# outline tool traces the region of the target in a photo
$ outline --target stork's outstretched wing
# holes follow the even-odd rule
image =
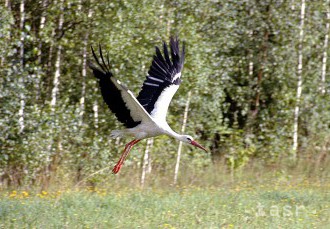
[[[110,64],[108,56],[107,59],[107,64],[105,63],[104,58],[102,52],[101,46],[99,46],[99,53],[101,58],[102,64],[98,59],[92,47],[91,47],[93,55],[99,67],[95,66],[93,63],[89,63],[89,67],[93,70],[94,76],[99,79],[99,84],[103,98],[106,103],[111,111],[116,115],[117,119],[121,122],[128,128],[132,128],[138,125],[142,122],[149,122],[153,120],[146,111],[140,104],[134,96],[131,91],[121,84],[121,82],[114,77],[110,70]]]
[[[156,47],[156,53],[153,59],[152,64],[137,99],[140,103],[151,116],[152,117],[157,120],[165,120],[169,104],[172,98],[178,89],[181,82],[181,72],[183,68],[185,53],[184,43],[180,54],[179,43],[178,38],[173,38],[173,36],[170,40],[170,45],[171,59],[170,59],[168,50],[167,46],[164,41],[163,46],[164,57],[158,47]]]

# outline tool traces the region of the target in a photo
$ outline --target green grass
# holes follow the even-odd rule
[[[282,182],[277,179],[260,182],[240,181],[222,186],[204,187],[183,186],[163,189],[157,188],[142,189],[134,188],[95,189],[81,188],[74,190],[67,190],[48,192],[3,191],[1,195],[0,210],[0,228],[7,228],[330,228],[330,189],[329,184],[312,183],[306,180],[299,183]]]
[[[239,169],[232,173],[224,166],[209,166],[203,169],[198,169],[182,166],[179,177],[179,182],[177,186],[172,186],[173,178],[171,172],[162,173],[154,171],[148,175],[144,188],[140,187],[140,172],[135,168],[126,167],[118,176],[109,176],[109,171],[105,170],[103,175],[97,173],[74,185],[71,181],[73,176],[64,172],[59,172],[58,177],[51,182],[51,186],[45,191],[39,187],[21,187],[14,190],[0,185],[0,224],[0,228],[139,228],[318,228],[330,228],[330,167],[328,163],[318,167],[309,162],[296,166],[272,164],[265,167],[257,163],[243,169]]]

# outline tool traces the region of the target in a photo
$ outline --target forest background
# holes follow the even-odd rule
[[[183,72],[183,83],[172,101],[168,116],[168,123],[179,132],[183,128],[209,149],[209,154],[185,145],[181,149],[178,142],[167,137],[160,137],[142,142],[134,148],[120,174],[131,182],[153,184],[162,177],[172,183],[196,182],[198,175],[208,171],[210,176],[220,169],[233,176],[237,172],[256,165],[280,171],[278,167],[292,168],[302,164],[306,173],[329,178],[330,126],[329,30],[330,24],[330,1],[265,0],[219,1],[178,0],[174,1],[154,0],[127,1],[123,0],[102,1],[96,0],[3,0],[0,5],[0,187],[35,186],[46,188],[53,183],[66,183],[95,185],[106,180],[125,143],[125,139],[109,139],[110,131],[121,127],[102,100],[97,84],[87,64],[92,58],[90,46],[102,45],[109,53],[114,74],[137,95],[145,78],[155,51],[153,47],[162,45],[162,41],[168,42],[170,36],[177,35],[186,45],[186,61]],[[175,170],[181,150],[180,169]],[[185,109],[188,113],[184,123]]]

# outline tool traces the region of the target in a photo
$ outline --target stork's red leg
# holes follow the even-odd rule
[[[134,139],[134,140],[130,142],[127,144],[126,145],[124,150],[119,160],[115,166],[114,167],[112,171],[115,174],[117,174],[121,168],[125,160],[133,146],[141,140],[139,139]]]

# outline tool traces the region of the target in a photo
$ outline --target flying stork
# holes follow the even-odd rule
[[[178,89],[181,82],[181,72],[183,68],[185,53],[184,43],[180,54],[178,38],[170,37],[170,55],[167,46],[163,41],[163,55],[158,47],[156,47],[156,55],[154,55],[153,60],[139,95],[135,98],[132,92],[125,87],[119,80],[115,78],[110,70],[110,63],[108,54],[106,63],[102,52],[101,45],[99,45],[99,53],[101,60],[100,62],[92,46],[91,48],[94,58],[99,67],[95,66],[92,62],[88,64],[93,71],[94,75],[98,80],[103,98],[109,108],[115,115],[119,121],[123,123],[126,129],[122,130],[113,130],[110,136],[114,138],[129,135],[135,138],[126,145],[122,154],[119,160],[112,170],[114,174],[118,173],[133,146],[143,139],[165,134],[175,138],[180,141],[193,145],[206,151],[206,149],[194,140],[191,136],[179,134],[173,131],[166,121],[166,116],[169,104],[172,98]]]

